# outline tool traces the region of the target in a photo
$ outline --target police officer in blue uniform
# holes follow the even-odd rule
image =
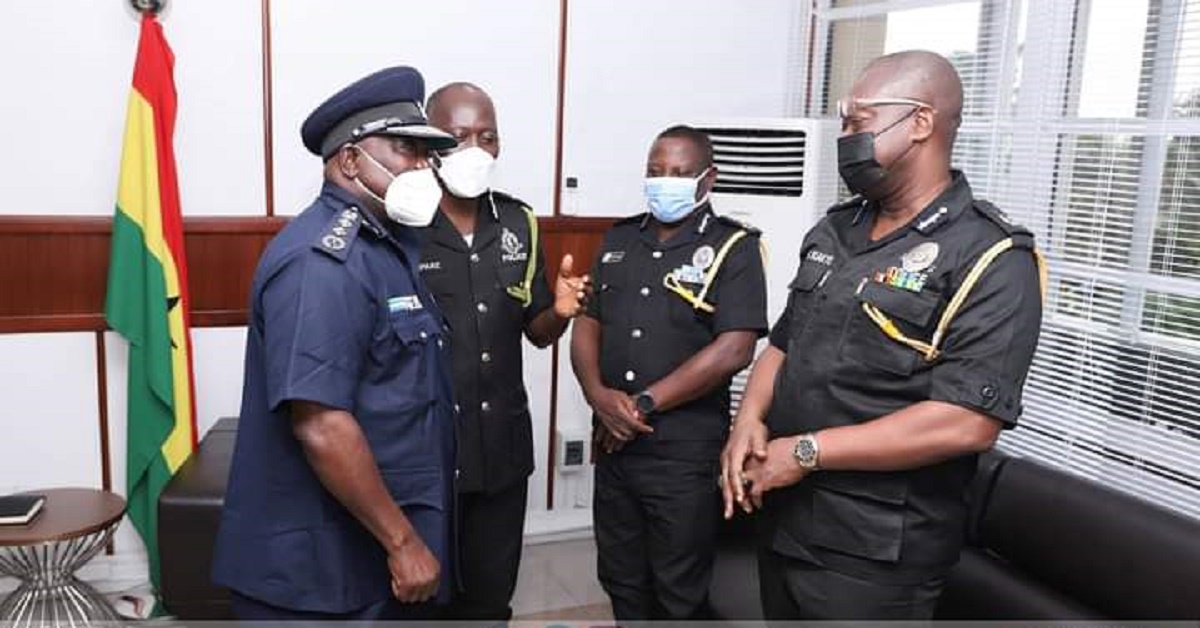
[[[772,330],[769,347],[757,361],[722,461],[726,510],[763,508],[765,525],[759,559],[761,595],[768,620],[925,620],[933,616],[947,571],[958,559],[967,511],[965,496],[979,453],[991,448],[1002,429],[1014,427],[1021,412],[1021,391],[1037,342],[1041,318],[1040,265],[1031,234],[973,195],[965,176],[950,168],[951,152],[961,115],[963,87],[952,65],[937,54],[915,51],[878,58],[865,69],[839,108],[844,132],[838,142],[840,174],[856,198],[836,206],[806,235],[786,310]]]
[[[729,386],[732,376],[751,362],[757,339],[767,331],[765,281],[757,231],[714,212],[708,199],[716,179],[710,139],[697,129],[677,125],[656,137],[647,160],[645,187],[648,212],[618,222],[606,235],[592,274],[598,287],[585,315],[576,320],[572,341],[572,363],[591,408],[600,451],[595,471],[594,513],[599,580],[611,599],[617,621],[706,619],[720,504],[717,461],[731,422]]]
[[[305,147],[325,161],[325,182],[318,198],[270,242],[254,275],[239,431],[214,559],[214,582],[232,589],[234,614],[243,619],[379,619],[429,616],[433,601],[445,602],[451,592],[453,555],[454,412],[448,363],[449,339],[444,317],[419,275],[419,249],[415,228],[427,225],[436,210],[441,191],[428,165],[428,150],[453,147],[455,139],[427,124],[420,106],[425,93],[422,75],[411,67],[395,67],[376,72],[339,91],[312,112],[301,128]]]
[[[491,175],[502,144],[494,104],[486,92],[470,83],[451,83],[431,94],[427,108],[430,123],[452,134],[460,142],[457,148],[441,153],[437,171],[445,192],[437,216],[424,234],[421,273],[451,322],[454,338],[453,364],[455,390],[460,408],[458,416],[458,550],[462,586],[445,615],[458,620],[508,620],[520,562],[529,476],[534,470],[534,446],[530,410],[523,375],[523,337],[542,348],[558,339],[586,301],[589,279],[571,276],[573,261],[569,254],[561,262],[553,294],[546,279],[545,260],[533,211],[521,201],[491,188]]]

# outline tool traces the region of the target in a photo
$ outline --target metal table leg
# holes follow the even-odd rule
[[[116,622],[122,619],[104,597],[91,586],[75,577],[75,573],[111,541],[116,525],[104,530],[65,541],[22,547],[0,547],[0,574],[17,577],[21,585],[0,604],[0,621],[14,628],[49,626],[84,626],[97,622]]]

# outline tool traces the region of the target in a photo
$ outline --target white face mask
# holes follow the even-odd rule
[[[409,170],[398,175],[393,174],[362,148],[355,145],[361,154],[392,179],[385,193],[385,197],[381,199],[357,179],[358,185],[372,197],[384,204],[388,217],[400,224],[412,227],[423,227],[431,224],[443,194],[432,169],[428,168]]]
[[[436,170],[447,190],[457,198],[477,198],[489,189],[496,162],[493,156],[478,146],[455,152],[441,159],[441,166]]]

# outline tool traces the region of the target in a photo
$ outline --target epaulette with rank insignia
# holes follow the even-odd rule
[[[507,192],[498,190],[491,190],[490,192],[494,199],[494,200],[499,201],[513,203],[526,208],[530,207],[527,203]]]
[[[982,199],[973,199],[972,203],[972,207],[977,211],[999,227],[1008,235],[1033,235],[1028,229],[1021,225],[1012,222],[1006,213],[990,202]]]
[[[335,215],[314,243],[312,247],[340,261],[345,261],[349,250],[357,236],[362,224],[362,217],[354,207],[347,207]]]
[[[718,222],[734,228],[746,231],[748,235],[758,236],[762,234],[761,230],[749,224],[723,214],[718,214],[717,217]]]
[[[850,209],[858,209],[863,207],[868,201],[863,196],[855,196],[849,199],[833,205],[827,210],[827,214],[833,214],[833,213]]]

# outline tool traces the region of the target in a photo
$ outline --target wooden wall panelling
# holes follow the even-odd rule
[[[561,259],[566,252],[574,256],[574,273],[580,275],[590,272],[605,233],[614,221],[610,219],[567,217],[558,216],[550,219],[543,218],[540,222],[547,264],[547,276],[551,281],[558,275]],[[560,341],[552,345],[550,406],[548,432],[548,450],[546,468],[547,480],[546,510],[554,509],[555,459],[555,438],[558,421],[558,407],[559,365],[564,343]],[[569,344],[569,333],[565,338]]]
[[[103,309],[108,267],[111,219],[98,217],[49,217],[15,216],[0,218],[0,333],[24,333],[104,330]],[[185,218],[185,244],[187,252],[194,327],[244,325],[254,267],[264,247],[288,219],[259,217],[253,218]],[[577,273],[588,272],[605,230],[613,223],[608,219],[562,217],[541,219],[549,273],[556,273],[564,252],[571,252],[576,258]]]
[[[110,247],[111,219],[96,217],[79,218],[16,216],[0,218],[0,333],[25,333],[78,331],[99,331],[105,329],[103,314]],[[185,238],[192,295],[193,324],[197,326],[227,326],[244,324],[251,277],[262,248],[287,220],[271,218],[185,218]]]

